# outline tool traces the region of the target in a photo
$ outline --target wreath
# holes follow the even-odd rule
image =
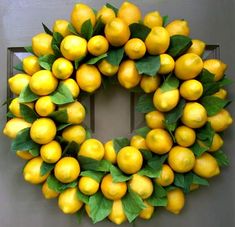
[[[15,96],[9,103],[7,116],[8,120],[3,131],[5,135],[12,138],[11,150],[27,161],[23,169],[23,176],[26,181],[33,184],[42,184],[42,192],[46,199],[58,198],[58,206],[66,214],[76,214],[80,219],[85,210],[94,224],[107,218],[118,225],[125,221],[133,222],[137,218],[150,219],[158,206],[178,215],[184,206],[186,194],[199,187],[208,185],[208,179],[219,174],[221,167],[229,164],[228,156],[221,149],[223,144],[222,133],[233,121],[226,107],[230,104],[225,87],[232,82],[224,75],[227,65],[218,59],[205,59],[204,52],[206,45],[203,41],[189,38],[190,29],[186,20],[175,20],[169,23],[167,15],[163,17],[156,11],[147,13],[142,21],[141,10],[133,3],[125,2],[118,8],[108,3],[97,12],[86,5],[81,3],[75,5],[71,13],[71,22],[64,20],[56,20],[52,31],[43,23],[44,33],[39,33],[32,38],[32,45],[24,49],[31,54],[14,67],[19,72],[8,80],[10,90]],[[92,131],[83,123],[87,111],[83,102],[85,98],[111,85],[122,86],[138,98],[134,109],[145,117],[146,126],[135,130],[131,138],[120,137],[111,139],[104,144],[100,141],[92,137]]]

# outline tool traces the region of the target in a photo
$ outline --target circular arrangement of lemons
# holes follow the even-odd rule
[[[190,30],[187,20],[175,20],[169,23],[158,11],[152,11],[143,16],[138,6],[128,2],[123,2],[119,9],[110,4],[106,4],[97,12],[87,5],[80,3],[75,5],[71,13],[71,20],[55,20],[52,31],[43,24],[45,32],[35,35],[32,39],[32,46],[25,49],[32,54],[23,59],[21,64],[16,67],[19,72],[11,77],[8,82],[14,97],[9,104],[8,120],[3,131],[4,134],[13,140],[11,148],[19,157],[27,161],[23,169],[23,176],[26,181],[33,184],[42,184],[42,194],[47,199],[58,198],[58,206],[66,214],[82,213],[83,209],[95,224],[106,218],[118,225],[126,221],[132,222],[137,218],[150,219],[158,207],[163,207],[172,213],[177,214],[184,208],[186,194],[202,186],[207,185],[209,179],[219,174],[222,166],[227,166],[229,161],[222,147],[224,142],[221,133],[231,125],[233,120],[226,107],[230,102],[227,98],[227,91],[224,87],[231,82],[225,75],[227,65],[219,59],[204,59],[205,44],[202,40],[189,38]],[[138,99],[135,110],[143,114],[145,126],[134,131],[131,138],[120,137],[112,138],[108,141],[100,141],[93,137],[88,127],[83,123],[87,113],[82,96],[97,93],[108,80],[117,86],[121,86],[134,93]]]

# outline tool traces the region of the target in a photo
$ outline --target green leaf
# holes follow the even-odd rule
[[[208,116],[212,116],[217,114],[219,112],[231,102],[229,100],[225,100],[215,96],[206,96],[201,99],[201,104],[205,107]]]
[[[150,160],[153,156],[152,152],[149,150],[143,149],[139,149],[139,151],[140,151],[142,155],[145,160]]]
[[[29,53],[35,54],[34,53],[32,47],[33,46],[28,46],[23,48],[28,52]]]
[[[32,156],[36,157],[40,155],[40,146],[36,147],[38,148],[31,149],[28,151]]]
[[[139,195],[134,192],[128,187],[128,192],[122,199],[122,203],[125,214],[129,222],[131,222],[135,220],[135,219],[139,214],[145,207],[143,201]]]
[[[120,152],[118,151],[124,147],[128,146],[130,143],[129,139],[128,139],[124,137],[118,137],[114,139],[113,140],[113,145],[114,149],[116,152],[116,153]]]
[[[103,34],[104,29],[105,25],[102,21],[100,17],[99,17],[97,21],[96,22],[94,29],[93,36]]]
[[[210,122],[207,122],[206,125],[199,129],[197,131],[196,136],[197,134],[197,139],[198,139],[204,143],[207,147],[210,147],[212,143],[214,135],[215,135],[215,132],[211,126]]]
[[[22,116],[24,119],[25,120],[30,123],[32,123],[39,118],[39,117],[33,109],[32,109],[28,106],[20,103],[20,112]]]
[[[123,58],[124,54],[124,49],[122,46],[121,48],[117,48],[109,50],[107,54],[108,56],[106,58],[107,61],[111,64],[115,66],[119,66],[119,65],[121,62]]]
[[[180,35],[175,35],[170,37],[170,45],[167,51],[168,54],[175,58],[183,54],[192,44],[192,42],[190,38],[186,36]]]
[[[67,109],[63,109],[61,110],[55,111],[51,114],[49,116],[55,121],[62,123],[67,123],[68,119]]]
[[[135,108],[137,112],[142,113],[146,113],[156,110],[155,106],[154,108],[153,99],[153,95],[151,94],[144,94],[139,97]]]
[[[23,63],[21,62],[19,63],[13,67],[15,70],[22,72],[24,72],[23,65]]]
[[[44,69],[51,71],[52,67],[53,64],[56,59],[56,56],[51,54],[47,54],[49,55],[40,56],[38,59],[39,65]]]
[[[110,170],[111,176],[112,174],[113,182],[117,183],[118,182],[124,182],[129,180],[133,177],[132,176],[128,176],[124,174],[116,167],[112,165],[111,164]]]
[[[53,33],[43,22],[42,24],[43,28],[46,33],[52,36],[53,34]]]
[[[85,126],[86,134],[86,139],[88,139],[92,138],[92,132],[90,128],[86,127]]]
[[[63,124],[59,124],[57,127],[57,131],[60,131],[66,128],[67,128],[67,127],[72,125],[72,123],[61,123]]]
[[[200,156],[209,149],[209,148],[205,146],[206,147],[200,146],[198,142],[195,142],[192,147],[189,148],[192,150],[196,157],[199,157]]]
[[[167,204],[167,200],[166,195],[167,197],[167,193],[166,189],[165,189],[161,186],[156,183],[154,185],[154,189],[153,193],[147,200],[151,205],[156,206],[166,206]]]
[[[68,25],[68,29],[72,34],[80,36],[78,32],[76,30],[74,26],[70,23]]]
[[[179,86],[179,80],[172,74],[170,74],[170,75],[166,77],[165,81],[163,83],[160,88],[162,92],[165,92],[173,90],[178,88]]]
[[[161,26],[165,27],[167,24],[169,20],[169,16],[167,15],[166,15],[162,17],[163,21],[163,25]]]
[[[146,176],[150,178],[155,178],[160,176],[161,172],[161,170],[159,169],[155,169],[151,167],[148,165],[147,165],[139,171],[138,174],[142,176]]]
[[[136,87],[129,89],[130,92],[135,93],[144,93],[144,91],[138,84]]]
[[[40,176],[43,176],[47,174],[53,170],[55,166],[55,164],[51,164],[49,163],[43,162],[40,168]]]
[[[113,10],[116,16],[117,16],[118,10],[118,8],[117,8],[111,4],[110,3],[106,3],[106,7],[107,7]]]
[[[77,191],[77,196],[79,200],[86,204],[90,203],[89,202],[89,196],[88,196],[84,194],[78,190]]]
[[[157,171],[158,171],[162,170],[162,166],[166,159],[167,159],[168,155],[168,154],[164,155],[160,155],[162,156],[156,155],[155,155],[150,159],[149,159],[147,163],[148,163],[148,167],[149,166],[153,169]]]
[[[143,127],[135,130],[134,131],[136,134],[141,136],[145,138],[147,135],[151,130],[151,129],[146,126],[147,127]]]
[[[63,151],[62,155],[63,157],[66,156],[71,156],[76,158],[77,156],[77,155],[79,148],[79,144],[75,143],[77,142],[71,141],[73,142],[69,142]]]
[[[91,58],[85,63],[87,64],[94,65],[95,64],[101,60],[107,57],[108,56],[106,52],[105,54],[103,54],[99,56]]]
[[[68,188],[73,188],[77,187],[77,183],[76,181],[66,184],[62,183],[56,179],[53,175],[49,175],[49,177],[48,177],[46,182],[47,182],[49,188],[59,193],[60,193],[67,189]]]
[[[221,150],[217,151],[212,153],[212,154],[217,161],[218,165],[222,167],[225,166],[229,166],[229,159],[227,155]]]
[[[193,174],[193,178],[192,183],[195,184],[206,186],[209,186],[209,182],[205,179],[201,177],[200,177],[197,175],[193,173],[191,174]]]
[[[25,103],[32,102],[38,99],[39,97],[30,90],[29,85],[27,85],[21,92],[19,96],[19,102],[21,103]]]
[[[90,214],[91,220],[92,218],[93,223],[96,223],[103,220],[104,219],[110,214],[112,207],[113,202],[112,201],[107,199],[103,196],[101,192],[97,192],[96,194],[91,196],[89,200]]]
[[[159,198],[153,197],[149,197],[147,200],[147,202],[151,204],[152,206],[159,207],[163,207],[167,206],[168,202],[168,201],[167,197]]]
[[[53,34],[53,38],[51,44],[51,46],[56,56],[59,57],[61,56],[60,45],[63,39],[63,36],[58,32],[54,32]]]
[[[51,100],[54,104],[61,105],[69,103],[74,102],[74,100],[71,92],[70,91],[67,86],[62,83],[60,83],[56,90],[50,95],[51,99]]]
[[[93,33],[93,27],[90,19],[87,20],[82,24],[81,31],[82,36],[87,40],[88,40],[92,37]]]
[[[104,172],[100,172],[92,170],[86,170],[88,171],[83,171],[79,174],[82,176],[85,176],[90,177],[97,181],[99,184],[102,179],[105,173]]]
[[[227,76],[224,77],[220,80],[216,83],[218,83],[220,88],[224,88],[222,87],[227,86],[232,84],[235,82],[232,80],[225,77]]]
[[[76,213],[77,219],[78,224],[81,224],[83,216],[85,215],[85,208],[83,207]]]
[[[185,179],[185,175],[183,175],[185,174],[175,173],[174,180],[174,185],[183,189],[183,191],[186,187],[187,188],[189,189],[192,182],[191,182],[188,184]]]
[[[144,41],[145,41],[145,40],[149,33],[150,33],[151,29],[143,24],[138,23],[134,23],[130,25],[129,26],[131,34],[131,38],[138,38]]]
[[[12,141],[11,146],[11,150],[15,152],[19,150],[23,150],[27,151],[33,149],[38,149],[39,145],[32,140],[30,136],[30,128],[26,128],[18,132],[16,138]]]
[[[77,59],[76,58],[74,62],[75,66],[76,71],[77,70],[83,60],[84,60],[85,56],[83,56]]]
[[[135,64],[137,69],[139,73],[139,74],[143,74],[151,76],[157,76],[157,73],[160,67],[160,57],[158,56],[149,56],[151,55],[143,57],[139,60],[137,60]]]
[[[15,118],[16,116],[10,111],[8,111],[6,115],[7,118]]]

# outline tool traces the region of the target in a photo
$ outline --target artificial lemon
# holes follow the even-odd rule
[[[173,143],[172,139],[170,135],[166,130],[162,129],[153,129],[147,134],[146,139],[146,143],[148,148],[153,152],[157,154],[164,154],[170,151],[171,147],[172,147]]]
[[[41,157],[37,157],[28,161],[23,170],[23,174],[25,181],[26,181],[32,184],[39,184],[45,181],[47,178],[49,174],[49,173],[46,174],[42,176],[40,172],[41,166],[43,163],[43,161]]]
[[[146,52],[146,48],[145,44],[141,39],[137,38],[133,38],[129,40],[128,41],[125,45],[124,48],[126,54],[129,58],[133,60],[142,58],[145,54]]]
[[[157,11],[154,11],[147,13],[145,16],[143,21],[144,25],[150,28],[156,27],[158,26],[162,26],[163,24],[163,20],[159,12]]]
[[[179,146],[175,146],[170,150],[169,154],[168,159],[169,166],[176,172],[183,173],[190,171],[194,167],[195,161],[195,157],[192,151],[188,148],[183,147]]]
[[[154,206],[153,206],[149,203],[147,201],[143,201],[143,202],[145,206],[145,208],[139,213],[139,217],[146,220],[150,219],[152,217],[154,210]]]
[[[48,118],[40,118],[33,122],[33,123],[30,130],[30,136],[33,141],[39,144],[46,144],[50,142],[54,139],[57,130],[54,121]]]
[[[102,60],[99,64],[98,62],[98,68],[101,73],[106,76],[111,76],[115,75],[118,71],[119,67],[111,64],[106,60]]]
[[[117,155],[117,162],[118,166],[124,173],[129,174],[133,174],[137,172],[141,169],[143,162],[143,158],[141,152],[136,148],[132,146],[127,146],[120,149],[120,150]]]
[[[180,95],[184,98],[191,101],[194,101],[200,98],[203,92],[203,88],[202,83],[197,80],[193,79],[185,81],[180,85]]]
[[[171,185],[174,181],[174,172],[170,167],[169,165],[165,164],[164,164],[161,171],[160,176],[156,178],[156,182],[160,185],[165,187],[166,186]]]
[[[118,76],[118,80],[119,82],[124,88],[129,89],[134,87],[138,85],[141,79],[141,77],[138,72],[136,68],[135,63],[133,60],[124,60],[119,67]]]
[[[70,78],[67,79],[62,81],[61,83],[67,87],[71,93],[73,97],[73,98],[77,98],[80,92],[80,89],[78,85],[74,79]]]
[[[35,109],[38,114],[43,117],[45,117],[49,115],[55,111],[56,107],[56,106],[52,101],[50,96],[42,96],[44,97],[40,97],[36,102],[35,105]]]
[[[116,159],[117,155],[113,145],[113,141],[111,140],[107,142],[104,145],[105,152],[104,153],[104,160],[106,160],[112,163],[113,164],[117,163],[116,162]]]
[[[148,53],[152,55],[157,55],[165,53],[168,48],[170,44],[170,37],[168,32],[165,28],[158,26],[152,28],[145,41],[145,43]]]
[[[160,83],[160,77],[158,76],[143,76],[141,79],[140,83],[140,87],[144,90],[145,93],[151,93],[155,91],[159,87]]]
[[[84,156],[90,158],[97,160],[101,160],[104,156],[104,152],[105,153],[103,144],[98,140],[96,139],[87,139],[81,146],[79,150],[78,155]]]
[[[118,200],[122,198],[126,193],[127,189],[127,186],[125,182],[116,182],[118,183],[113,182],[113,178],[112,178],[111,174],[107,174],[109,175],[104,176],[101,183],[101,190],[103,194],[107,199],[114,200]]]
[[[48,95],[52,93],[52,92],[56,90],[58,84],[58,80],[54,77],[51,71],[47,70],[41,70],[33,74],[29,82],[29,86],[32,92],[40,96]]]
[[[182,190],[178,188],[171,190],[167,192],[167,198],[168,202],[166,208],[169,211],[174,214],[179,214],[182,209],[183,209],[185,202],[185,196]]]
[[[116,200],[114,201],[113,202],[113,203],[111,211],[108,217],[110,221],[118,225],[119,225],[126,221],[127,219],[127,218],[124,211],[123,207],[122,202],[121,200]]]
[[[180,35],[189,36],[190,32],[190,27],[189,29],[188,23],[187,21],[182,19],[183,20],[174,20],[171,22],[166,26],[166,30],[169,32],[170,36],[176,35]]]
[[[90,177],[84,176],[80,178],[78,184],[79,189],[83,194],[88,195],[92,195],[96,193],[98,191],[99,187],[99,183],[94,179]]]
[[[145,115],[145,119],[146,123],[149,128],[154,129],[159,128],[164,129],[164,122],[165,118],[163,113],[159,111],[155,110],[157,111],[152,111],[148,113]]]
[[[69,142],[71,142],[73,141],[77,143],[78,144],[80,144],[84,142],[86,138],[86,131],[83,126],[79,125],[73,125],[66,127],[62,132],[62,138]]]
[[[191,128],[199,128],[203,126],[206,123],[207,119],[207,113],[205,108],[200,104],[196,102],[188,102],[190,103],[186,103],[185,107],[184,107],[182,116],[181,120],[183,123],[185,125]]]
[[[204,53],[206,45],[206,43],[201,40],[196,39],[192,39],[192,44],[188,50],[187,49],[187,53],[193,53],[199,55],[197,56],[202,56],[203,52]]]
[[[8,83],[11,91],[16,95],[19,95],[24,88],[28,85],[31,79],[31,76],[30,76],[26,74],[17,74],[8,79]]]
[[[50,35],[46,33],[40,33],[36,35],[32,38],[32,46],[33,52],[36,56],[40,57],[41,56],[52,54],[54,54],[54,52],[51,46],[52,41],[53,37]]]
[[[85,91],[91,93],[93,92],[100,87],[101,83],[101,75],[97,68],[93,65],[83,64],[78,69],[76,73],[76,80],[80,88]]]
[[[88,49],[89,53],[95,56],[98,56],[103,54],[107,52],[109,48],[109,44],[107,40],[104,36],[100,35],[95,35],[97,36],[93,36],[88,42]]]
[[[143,149],[147,150],[148,149],[146,143],[145,138],[139,135],[135,135],[131,138],[130,143],[130,145],[138,149]]]
[[[175,66],[175,62],[173,58],[170,55],[166,54],[160,54],[160,67],[158,73],[161,74],[167,74],[173,71]]]
[[[69,21],[61,19],[59,19],[55,21],[53,25],[53,32],[57,32],[61,34],[63,37],[73,34],[69,31],[68,27],[69,25]]]
[[[63,80],[68,78],[72,75],[73,71],[73,67],[72,63],[68,60],[64,58],[61,57],[61,58],[56,59],[53,64],[52,67],[52,71],[54,76],[58,79],[59,79]]]
[[[56,163],[61,157],[62,153],[62,149],[60,145],[57,141],[53,140],[47,144],[42,145],[40,149],[40,153],[41,157],[42,158],[44,162],[51,163]]]
[[[18,151],[17,150],[16,155],[22,159],[27,160],[29,160],[35,157],[28,151]]]
[[[30,55],[30,56],[25,57],[22,62],[22,64],[24,72],[25,72],[29,75],[33,75],[35,73],[40,70],[40,66],[38,61],[38,57]]]
[[[110,8],[105,5],[97,12],[97,19],[100,18],[103,24],[107,24],[108,23],[116,17],[115,12],[114,13],[113,9]]]
[[[176,77],[177,77],[182,80],[187,80],[192,79],[198,76],[201,71],[202,71],[203,67],[203,62],[201,58],[197,55],[193,53],[186,53],[178,58],[175,63],[175,70],[174,70]]]
[[[70,157],[62,157],[56,164],[54,170],[55,177],[61,182],[64,183],[69,183],[75,180],[76,180],[80,173],[80,167],[79,163],[76,158]]]
[[[59,194],[61,194],[55,191],[49,187],[47,182],[45,182],[42,187],[42,191],[43,195],[46,199],[52,199],[58,197]]]
[[[196,139],[196,134],[194,130],[193,129],[183,125],[181,126],[179,126],[175,131],[175,133],[174,133],[177,144],[184,147],[189,147],[194,144],[194,143]]]
[[[228,94],[227,90],[226,90],[222,88],[220,88],[218,92],[217,92],[212,95],[222,99],[226,99]]]

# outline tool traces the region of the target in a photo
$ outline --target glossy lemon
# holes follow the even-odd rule
[[[113,145],[113,141],[111,140],[110,140],[104,144],[104,150],[105,148],[104,157],[103,156],[104,160],[106,160],[112,163],[113,164],[117,163],[116,162],[117,155]]]
[[[24,72],[25,72],[29,75],[33,75],[35,73],[40,70],[40,66],[38,61],[38,57],[31,55],[26,57],[25,57],[22,62],[22,64]]]
[[[156,91],[156,90],[159,86],[161,81],[159,76],[153,76],[155,77],[149,76],[143,76],[141,79],[140,83],[140,87],[143,89],[145,93],[151,93],[155,91]]]
[[[80,89],[78,85],[74,79],[70,78],[67,79],[62,81],[61,83],[67,87],[71,93],[73,97],[73,98],[77,98],[80,92]]]
[[[139,217],[146,220],[152,219],[151,218],[154,212],[154,206],[153,206],[149,203],[147,201],[143,201],[143,202],[145,206],[145,208],[140,212]]]
[[[173,71],[175,66],[175,62],[173,58],[170,55],[166,54],[160,54],[160,68],[158,72],[160,74],[167,74]]]
[[[135,135],[131,138],[130,143],[130,145],[138,149],[143,149],[147,150],[148,148],[146,144],[146,142],[145,138],[139,135]]]
[[[18,151],[17,150],[16,155],[22,159],[27,160],[29,160],[35,157],[28,151]]]
[[[213,152],[218,150],[222,147],[224,142],[223,141],[222,137],[217,133],[215,133],[213,138],[212,143],[208,151],[211,152]]]
[[[41,157],[42,158],[44,162],[51,163],[56,163],[61,157],[62,153],[62,149],[60,145],[57,141],[53,140],[47,144],[42,145],[40,149],[40,153]]]
[[[31,76],[30,76],[26,74],[17,74],[8,79],[8,83],[11,91],[16,95],[19,95],[24,88],[28,85],[31,79]]]
[[[179,214],[180,212],[183,208],[185,204],[185,196],[182,190],[178,188],[171,190],[167,192],[167,197],[168,203],[165,209],[174,214]]]
[[[109,44],[107,40],[104,36],[100,35],[95,35],[97,36],[93,36],[88,42],[88,49],[89,53],[90,53],[95,56],[98,56],[103,54],[107,52],[109,48]]]
[[[183,125],[176,128],[175,133],[174,133],[177,144],[184,147],[189,147],[194,144],[194,143],[196,139],[196,134],[194,130],[193,129]]]
[[[56,106],[52,101],[50,96],[42,96],[44,97],[40,97],[36,102],[35,105],[35,109],[38,114],[43,117],[49,116],[49,115],[55,111],[56,107]]]
[[[35,55],[39,57],[40,56],[48,55],[50,54],[54,54],[54,52],[51,46],[52,41],[53,37],[50,35],[46,33],[40,33],[36,35],[32,38],[32,48]]]
[[[63,19],[59,19],[55,21],[53,25],[53,32],[57,32],[61,34],[63,37],[73,34],[69,31],[68,27],[69,25],[69,21]]]
[[[71,142],[73,141],[79,144],[83,143],[85,141],[86,137],[86,131],[83,126],[79,125],[73,125],[66,127],[62,132],[62,138],[69,142]]]
[[[146,48],[145,44],[141,39],[137,38],[133,38],[129,40],[128,41],[125,45],[124,48],[125,53],[129,58],[133,60],[142,58],[145,54],[146,52]]]
[[[52,199],[58,197],[59,194],[61,194],[57,192],[52,189],[48,186],[47,182],[45,182],[42,187],[42,192],[43,196],[47,199]]]
[[[113,203],[111,211],[108,217],[109,220],[117,225],[119,225],[126,221],[127,219],[127,218],[124,211],[123,207],[122,202],[121,200],[116,200],[114,201],[113,202]]]
[[[203,87],[202,83],[197,80],[193,79],[185,81],[180,85],[180,95],[184,98],[191,101],[194,101],[200,98],[203,93]]]
[[[144,25],[150,28],[152,28],[158,26],[162,26],[163,24],[163,20],[159,12],[157,11],[154,11],[147,13],[145,16],[143,21]]]
[[[160,185],[165,187],[171,185],[174,181],[174,172],[170,167],[169,165],[165,164],[164,164],[161,171],[160,176],[156,178],[156,182]]]
[[[226,90],[222,88],[220,88],[218,92],[217,92],[212,95],[222,99],[226,99],[228,94],[227,90]]]
[[[97,20],[99,17],[103,23],[106,24],[108,23],[116,17],[115,12],[110,8],[108,8],[105,4],[97,13],[97,17],[96,15]]]
[[[83,194],[88,195],[92,195],[96,193],[98,191],[99,187],[99,183],[94,179],[90,177],[84,176],[80,178],[78,184],[79,189]]]
[[[197,39],[192,39],[192,44],[188,50],[187,49],[187,53],[193,53],[199,55],[197,56],[202,56],[205,50],[206,44],[206,43],[201,40]]]
[[[73,67],[72,63],[68,60],[64,58],[61,57],[61,58],[56,59],[53,64],[52,67],[52,71],[54,76],[58,79],[59,79],[63,80],[68,78],[72,75],[73,71]]]
[[[164,126],[164,122],[165,118],[164,113],[161,112],[157,110],[156,111],[152,111],[146,114],[145,116],[145,120],[148,127],[152,129],[160,128],[162,129],[166,128]]]
[[[111,76],[115,75],[118,71],[119,67],[111,64],[106,60],[102,60],[99,64],[98,62],[98,68],[101,73],[106,76]]]
[[[174,20],[171,22],[166,26],[166,30],[169,32],[170,36],[176,35],[180,35],[189,36],[190,32],[190,29],[187,21],[183,19],[181,20],[177,20],[179,19],[175,20]]]

